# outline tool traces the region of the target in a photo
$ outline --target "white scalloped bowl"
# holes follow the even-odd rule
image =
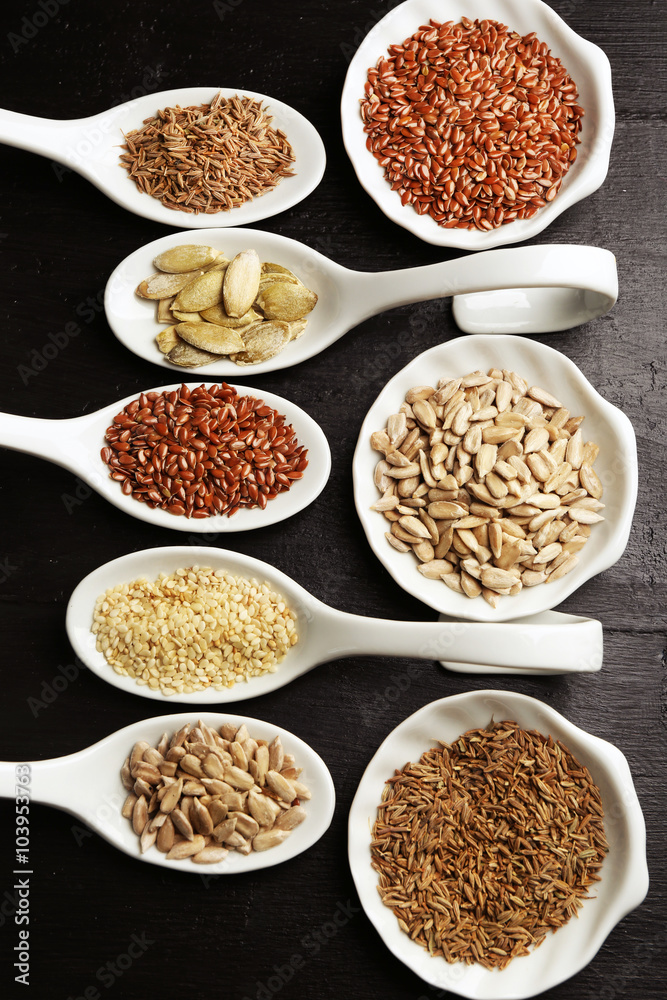
[[[408,0],[387,14],[367,35],[350,63],[343,90],[341,107],[343,140],[359,182],[388,218],[428,243],[470,250],[484,250],[533,238],[547,227],[563,212],[598,189],[606,179],[615,123],[610,61],[600,48],[576,34],[553,10],[540,0],[413,0]],[[384,178],[384,170],[368,149],[359,108],[368,72],[393,44],[399,44],[430,20],[459,22],[462,16],[499,21],[524,35],[534,31],[562,61],[578,88],[579,102],[585,111],[575,163],[570,168],[555,199],[537,212],[531,219],[514,221],[486,233],[475,230],[443,229],[428,215],[418,215],[411,206],[403,206],[398,195]]]
[[[592,577],[612,566],[622,556],[627,543],[637,498],[638,482],[636,440],[630,420],[596,391],[573,362],[554,349],[522,337],[496,335],[471,335],[440,344],[418,356],[389,381],[370,409],[362,425],[353,461],[354,501],[369,544],[385,568],[404,590],[438,611],[453,618],[496,622],[524,617],[552,609]],[[398,411],[408,389],[420,385],[436,385],[440,378],[451,378],[492,367],[507,368],[555,395],[572,414],[586,417],[582,425],[584,439],[596,442],[601,448],[594,467],[603,484],[604,520],[593,526],[589,540],[580,553],[578,566],[558,581],[523,589],[518,595],[502,597],[495,610],[481,597],[472,599],[451,590],[440,581],[427,580],[416,569],[417,563],[411,553],[399,553],[383,537],[389,526],[383,515],[369,508],[380,497],[372,477],[380,455],[369,446],[372,432],[384,428],[389,415]]]
[[[617,747],[576,727],[553,709],[534,698],[511,692],[485,690],[447,697],[427,705],[399,725],[380,746],[362,777],[349,814],[348,849],[351,871],[364,911],[390,951],[428,984],[474,1000],[518,1000],[540,994],[573,976],[591,961],[616,924],[643,901],[648,889],[645,824],[626,759]],[[415,761],[439,739],[450,742],[467,730],[487,726],[493,716],[496,721],[513,720],[525,729],[533,729],[562,741],[580,762],[588,767],[601,792],[609,850],[601,870],[601,878],[575,917],[525,957],[514,958],[503,971],[486,969],[480,965],[447,964],[443,959],[433,957],[401,931],[395,916],[381,901],[377,891],[378,876],[371,868],[370,833],[385,782],[408,761]]]

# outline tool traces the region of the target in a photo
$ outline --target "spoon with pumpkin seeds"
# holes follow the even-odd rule
[[[609,311],[616,300],[618,289],[615,258],[609,251],[595,247],[560,245],[498,249],[426,266],[376,273],[350,270],[296,240],[263,231],[231,228],[207,231],[205,241],[190,231],[181,231],[148,244],[128,256],[110,275],[105,294],[106,317],[117,338],[137,356],[168,368],[182,370],[186,349],[171,357],[179,338],[210,357],[191,355],[199,370],[216,377],[235,376],[241,363],[257,374],[292,367],[318,354],[363,321],[387,309],[416,302],[453,296],[453,317],[461,328],[469,332],[529,333],[568,329]],[[241,315],[223,299],[233,261],[236,278],[253,273],[253,291],[257,277],[257,257],[260,263],[259,283],[251,306]],[[179,264],[191,269],[170,276],[159,267],[170,264],[170,250],[204,245],[210,252],[206,263],[191,267],[186,256]],[[244,345],[240,350],[237,338],[210,329],[192,328],[204,324],[235,330]],[[434,330],[434,339],[442,339],[440,331]],[[161,310],[156,312],[156,302],[161,299]]]
[[[382,658],[385,671],[387,657],[404,657],[469,667],[473,672],[549,675],[599,671],[602,659],[602,630],[600,622],[574,615],[548,614],[501,622],[453,621],[399,621],[346,613],[324,603],[289,576],[267,562],[229,549],[191,545],[162,547],[127,553],[94,569],[77,586],[67,602],[66,631],[76,656],[100,679],[117,688],[140,697],[163,702],[172,698],[184,703],[215,705],[235,702],[271,694],[324,664],[350,657],[368,656]],[[133,581],[159,581],[163,574],[169,579],[175,572],[195,567],[207,567],[210,571],[266,585],[293,616],[294,632],[283,658],[265,668],[253,668],[254,676],[237,673],[238,680],[230,686],[211,678],[219,667],[224,670],[224,657],[214,645],[216,624],[211,624],[209,665],[214,672],[190,684],[192,691],[181,691],[169,681],[169,649],[163,654],[159,641],[151,653],[113,647],[108,658],[103,645],[115,627],[111,615],[106,622],[96,609],[100,596],[119,589],[133,590]],[[154,687],[142,677],[148,655],[155,658],[158,686]],[[126,618],[126,624],[141,631],[141,625]],[[168,605],[162,603],[160,613],[168,612]],[[239,640],[239,652],[243,655],[243,642]]]

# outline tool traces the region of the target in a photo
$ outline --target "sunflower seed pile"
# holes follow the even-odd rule
[[[415,553],[419,572],[428,579],[441,581],[450,589],[471,598],[481,596],[494,608],[501,596],[518,594],[523,588],[560,580],[578,564],[578,554],[588,539],[592,525],[602,521],[602,483],[592,467],[600,447],[582,437],[583,416],[573,416],[556,397],[510,370],[493,368],[487,374],[477,371],[456,379],[442,379],[437,386],[418,386],[409,390],[399,411],[388,418],[385,428],[372,434],[370,446],[384,456],[375,468],[375,483],[382,496],[372,507],[392,523],[385,539],[398,551]]]
[[[171,737],[165,732],[154,749],[145,741],[137,742],[121,768],[121,780],[128,793],[121,814],[131,822],[143,853],[154,846],[170,860],[190,859],[198,865],[214,864],[224,860],[231,849],[248,856],[252,851],[264,851],[283,843],[307,816],[300,802],[311,798],[310,790],[298,780],[301,773],[292,755],[285,753],[279,735],[270,743],[252,738],[245,725],[225,724],[217,732],[200,720],[194,729],[188,723]]]

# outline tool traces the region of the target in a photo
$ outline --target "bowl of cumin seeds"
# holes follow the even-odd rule
[[[615,746],[577,727],[538,699],[506,691],[481,690],[445,698],[425,706],[398,726],[377,750],[360,783],[349,816],[349,861],[362,906],[387,948],[428,984],[474,1000],[523,1000],[566,981],[591,961],[617,923],[644,900],[648,887],[645,824],[626,759]]]

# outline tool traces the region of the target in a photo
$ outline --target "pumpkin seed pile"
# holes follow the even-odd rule
[[[141,298],[157,301],[157,322],[168,324],[156,337],[157,347],[173,364],[190,368],[202,366],[224,357],[241,366],[253,365],[273,358],[291,341],[301,336],[307,325],[307,316],[316,305],[318,296],[310,290],[288,269],[279,264],[260,261],[255,249],[244,250],[230,260],[223,253],[207,246],[183,245],[169,249],[154,259],[155,273],[142,282],[135,291]]]

